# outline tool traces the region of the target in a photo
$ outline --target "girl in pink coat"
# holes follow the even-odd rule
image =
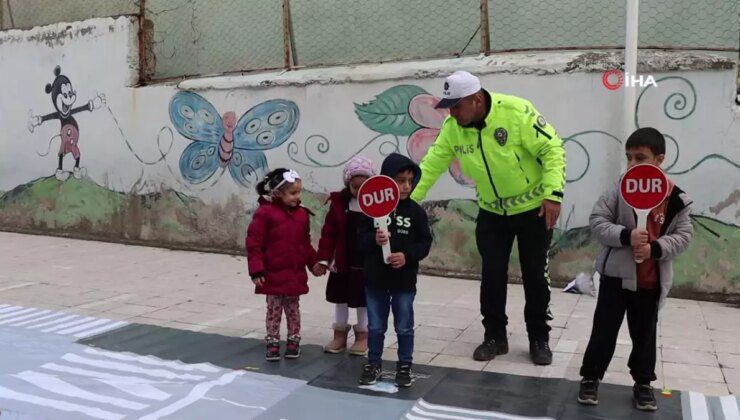
[[[359,188],[365,180],[376,174],[372,160],[358,155],[348,161],[343,170],[344,189],[331,193],[328,199],[330,207],[325,220],[318,249],[319,264],[331,269],[327,284],[326,293],[327,301],[335,304],[335,320],[332,326],[334,338],[323,348],[326,353],[342,353],[347,347],[347,338],[351,327],[349,323],[349,308],[356,308],[357,322],[354,326],[355,342],[349,349],[349,353],[355,355],[366,355],[368,334],[367,325],[367,313],[363,274],[364,257],[360,249],[358,227],[364,216],[360,211],[357,196]],[[320,267],[314,267],[313,274],[322,274],[324,270]]]

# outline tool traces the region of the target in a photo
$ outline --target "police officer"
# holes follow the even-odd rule
[[[450,116],[445,120],[438,136],[421,163],[422,176],[412,195],[413,200],[421,201],[442,173],[446,171],[455,158],[459,159],[463,173],[475,182],[479,211],[476,228],[476,243],[482,259],[482,279],[480,289],[480,307],[485,331],[483,343],[475,349],[473,359],[483,361],[508,352],[506,302],[509,259],[514,239],[517,239],[526,302],[524,312],[532,361],[539,365],[548,365],[553,361],[549,344],[548,308],[550,299],[548,268],[548,251],[553,228],[559,216],[565,181],[565,160],[562,142],[554,129],[527,100],[482,89],[478,78],[465,71],[456,71],[445,80],[442,98],[436,108],[449,108]]]

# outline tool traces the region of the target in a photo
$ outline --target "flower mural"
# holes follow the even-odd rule
[[[426,154],[436,138],[445,119],[450,114],[446,109],[434,109],[440,99],[430,94],[422,88],[412,85],[399,85],[390,88],[377,95],[375,99],[366,103],[355,104],[355,111],[359,118],[368,128],[381,134],[389,134],[395,136],[408,136],[407,153],[412,160],[418,164]],[[466,186],[474,185],[472,181],[463,175],[459,160],[455,159],[450,166],[449,172],[457,183]]]
[[[412,98],[409,104],[408,111],[409,116],[415,123],[421,127],[412,133],[409,137],[407,144],[407,151],[409,156],[414,162],[418,164],[426,154],[438,135],[443,122],[449,114],[448,109],[436,109],[435,107],[441,99],[429,94],[420,94]],[[459,160],[455,158],[449,169],[450,174],[457,183],[466,186],[474,186],[473,181],[468,178],[463,174]]]

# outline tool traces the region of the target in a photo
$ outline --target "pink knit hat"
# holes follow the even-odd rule
[[[343,180],[345,185],[348,185],[352,177],[359,176],[363,176],[370,177],[375,175],[376,173],[372,160],[360,155],[354,155],[345,165],[343,172]]]

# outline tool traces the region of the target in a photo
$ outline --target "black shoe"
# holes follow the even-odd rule
[[[657,410],[657,402],[654,396],[653,387],[648,384],[635,384],[633,387],[633,399],[635,406],[638,410],[647,411],[653,411]]]
[[[508,353],[508,340],[500,340],[490,339],[486,340],[476,348],[473,355],[473,359],[477,361],[486,361],[494,359],[498,355],[502,355]]]
[[[412,385],[411,370],[411,364],[398,364],[395,379],[395,385],[399,387],[409,387]]]
[[[598,405],[598,392],[599,380],[591,380],[583,378],[580,383],[580,387],[578,395],[578,402],[582,404],[589,405]]]
[[[532,360],[534,364],[539,365],[550,365],[552,362],[552,352],[549,346],[548,341],[534,341],[530,343],[530,355]]]
[[[266,344],[266,357],[265,357],[267,361],[278,361],[281,359],[279,341],[271,341]]]
[[[295,359],[300,356],[300,352],[299,339],[294,338],[292,339],[288,339],[284,356],[287,359]]]
[[[361,385],[372,385],[376,383],[381,376],[382,371],[380,366],[373,364],[368,363],[364,365],[363,370],[359,383]]]

